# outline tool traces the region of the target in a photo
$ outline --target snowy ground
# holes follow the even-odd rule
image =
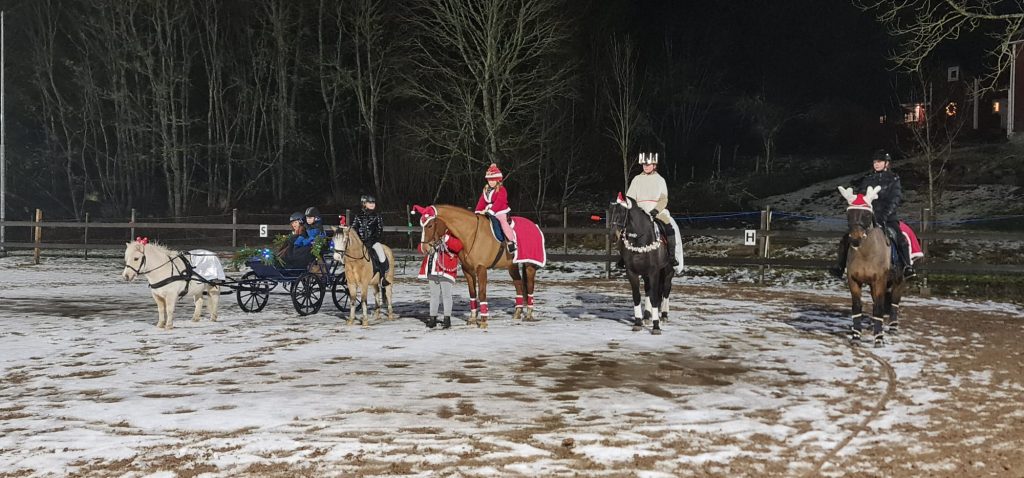
[[[993,340],[1020,344],[1024,310],[1008,304],[906,299],[906,329],[882,349],[851,349],[840,335],[847,322],[848,296],[838,283],[768,288],[698,279],[681,280],[664,336],[632,332],[625,320],[632,311],[624,282],[599,280],[603,265],[558,264],[539,275],[537,323],[511,323],[511,283],[495,272],[490,305],[497,310],[487,331],[466,327],[464,284],[457,289],[458,320],[453,330],[429,332],[418,318],[425,314],[426,287],[405,272],[396,286],[398,321],[373,323],[370,328],[346,327],[333,310],[298,318],[286,297],[274,296],[264,313],[241,313],[231,296],[223,296],[220,322],[190,322],[191,304],[180,301],[175,330],[157,330],[155,308],[144,283],[122,284],[116,259],[49,259],[39,266],[26,266],[24,257],[0,261],[0,475],[159,476],[363,476],[384,475],[530,476],[839,475],[858,473],[887,476],[1001,474],[1020,465],[1022,393],[1019,346],[1009,352]],[[975,330],[963,330],[964,320],[982,324]]]

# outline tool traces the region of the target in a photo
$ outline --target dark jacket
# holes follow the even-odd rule
[[[863,178],[860,182],[858,192],[865,193],[868,187],[877,186],[881,187],[877,198],[872,203],[872,208],[877,222],[883,224],[898,220],[896,216],[897,209],[902,201],[902,189],[899,176],[890,171],[873,172]]]
[[[367,247],[371,247],[380,240],[383,230],[383,223],[382,216],[376,212],[365,210],[356,215],[350,226],[354,228],[357,234]]]

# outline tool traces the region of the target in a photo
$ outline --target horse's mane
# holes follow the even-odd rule
[[[464,207],[454,205],[446,204],[437,204],[433,206],[438,209],[439,213],[442,209],[450,212],[466,215],[470,215],[475,214]]]
[[[156,252],[165,254],[171,257],[178,255],[179,251],[173,250],[159,243],[155,242],[150,242],[145,245],[146,248],[153,248]]]

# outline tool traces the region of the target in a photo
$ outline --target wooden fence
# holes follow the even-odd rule
[[[259,233],[264,227],[270,237],[275,232],[291,231],[288,225],[238,223],[237,210],[233,212],[231,224],[148,222],[90,222],[87,215],[85,221],[44,221],[42,211],[36,210],[35,221],[3,221],[0,225],[9,228],[30,228],[32,242],[9,241],[0,244],[0,249],[31,249],[37,264],[42,250],[52,249],[79,250],[87,257],[90,250],[118,250],[124,248],[124,242],[90,242],[89,230],[123,230],[128,241],[141,231],[158,230],[231,231],[231,247],[199,243],[177,248],[181,249],[200,248],[226,253],[237,251],[240,234],[247,244],[253,240],[269,242],[271,238],[260,238]],[[771,210],[760,211],[760,226],[756,229],[680,228],[682,237],[710,237],[733,240],[743,245],[745,235],[752,230],[756,237],[754,244],[749,246],[750,255],[740,257],[696,257],[688,254],[685,261],[688,266],[736,267],[757,267],[763,282],[765,268],[823,269],[833,264],[832,259],[805,259],[772,257],[772,243],[804,242],[814,239],[831,239],[837,241],[844,231],[818,231],[773,229]],[[562,248],[549,248],[549,261],[561,262],[566,261],[603,262],[606,274],[610,276],[612,265],[617,259],[617,251],[613,250],[614,239],[608,226],[580,227],[568,227],[568,212],[564,211],[563,227],[544,227],[544,233],[550,239],[562,235]],[[943,262],[927,260],[918,269],[924,272],[942,272],[972,274],[1024,274],[1024,264],[990,264],[971,262]],[[928,223],[926,219],[921,222],[919,237],[927,254],[928,242],[947,240],[970,241],[1023,241],[1024,235],[1013,233],[960,231],[956,232],[937,232],[928,230]],[[568,253],[568,239],[569,235],[598,237],[603,239],[604,250],[588,254]],[[413,248],[419,234],[419,226],[384,226],[385,233],[408,235],[408,241],[404,248],[396,248],[396,255],[407,259],[417,257]],[[43,229],[78,229],[84,232],[82,242],[43,242]]]

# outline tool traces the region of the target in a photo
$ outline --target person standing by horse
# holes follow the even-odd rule
[[[677,237],[678,227],[666,208],[668,204],[668,191],[665,179],[657,172],[658,158],[657,153],[640,153],[638,162],[643,168],[642,172],[632,179],[626,195],[634,199],[639,206],[652,217],[663,224],[669,247],[671,264],[677,275],[681,273],[683,258],[682,246]]]
[[[361,200],[361,210],[352,221],[351,226],[355,231],[368,250],[373,250],[371,257],[380,273],[382,288],[390,284],[385,275],[390,267],[383,245],[379,242],[383,233],[383,219],[380,213],[376,211],[376,201],[372,195],[362,195]]]
[[[910,279],[916,275],[910,255],[910,247],[905,236],[901,231],[897,213],[897,209],[902,201],[902,188],[899,176],[890,169],[892,158],[890,154],[884,150],[877,150],[872,155],[872,171],[860,180],[858,186],[858,191],[866,192],[869,187],[876,186],[881,188],[877,198],[871,204],[874,214],[875,222],[884,227],[886,234],[890,241],[896,240],[898,256],[902,266],[902,272],[904,279]],[[838,264],[829,271],[837,278],[842,278],[846,267],[849,247],[848,235],[844,235],[840,242],[838,260]]]
[[[482,192],[475,209],[475,213],[496,217],[505,236],[507,243],[507,249],[510,254],[515,254],[517,240],[515,232],[508,221],[508,215],[510,211],[506,189],[503,185],[503,174],[496,164],[492,163],[485,173],[485,179],[487,183]]]
[[[446,231],[438,240],[430,244],[420,243],[420,252],[425,254],[417,277],[428,280],[430,297],[430,314],[426,325],[431,328],[436,327],[438,321],[442,321],[442,328],[447,329],[451,327],[453,285],[455,284],[458,268],[460,264],[458,254],[463,248],[461,241]],[[440,308],[443,303],[443,317]]]

